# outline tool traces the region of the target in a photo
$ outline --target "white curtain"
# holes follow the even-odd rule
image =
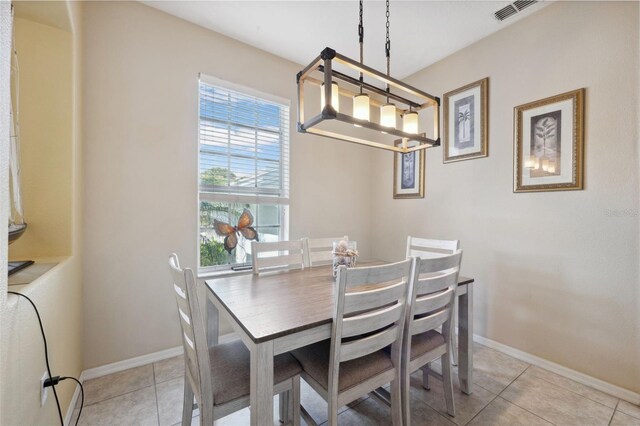
[[[10,201],[9,226],[18,226],[24,224],[24,220],[21,194],[20,181],[19,148],[19,141],[18,134],[16,131],[17,127],[15,124],[14,116],[11,112],[11,129],[9,161],[9,185]]]
[[[19,143],[20,143],[18,98],[19,94],[19,66],[15,46],[11,49],[14,53],[11,63],[11,93],[10,126],[9,167],[9,193],[10,197],[9,224],[10,230],[14,227],[19,227],[24,224],[24,216],[21,193],[20,180],[20,161]],[[16,41],[12,38],[12,44]]]

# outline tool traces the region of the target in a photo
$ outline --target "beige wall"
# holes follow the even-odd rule
[[[86,260],[84,264],[85,369],[180,345],[175,305],[170,289],[167,259],[173,250],[179,254],[184,265],[194,267],[196,263],[197,224],[197,79],[200,72],[291,100],[291,178],[290,237],[342,235],[348,233],[359,242],[364,255],[368,255],[370,225],[368,211],[370,152],[364,149],[295,133],[295,74],[303,67],[135,2],[87,2],[85,6],[83,39],[84,165],[84,240]]]
[[[383,153],[375,156],[371,203],[374,256],[391,260],[402,256],[407,233],[432,238],[460,239],[464,250],[463,273],[476,277],[475,312],[477,334],[639,393],[640,389],[640,292],[638,276],[638,36],[638,2],[559,2],[413,75],[409,82],[438,95],[484,77],[489,77],[489,158],[442,164],[442,148],[427,151],[425,200],[392,200],[391,158]],[[586,91],[585,190],[569,192],[512,193],[513,106],[583,87]]]
[[[18,52],[20,74],[19,110],[21,145],[21,178],[24,210],[29,228],[21,238],[9,247],[10,259],[19,259],[67,255],[71,254],[71,232],[72,164],[72,33],[29,20],[17,18],[15,22],[16,47]],[[57,8],[66,12],[66,7]]]
[[[12,252],[22,242],[19,257],[37,258],[42,255],[71,254],[58,265],[36,281],[26,286],[13,286],[8,289],[20,292],[30,297],[38,307],[48,340],[49,356],[53,374],[78,377],[83,369],[81,257],[80,244],[80,198],[81,168],[79,162],[78,45],[79,3],[53,2],[47,4],[46,13],[33,16],[47,19],[47,13],[55,10],[56,17],[67,15],[67,23],[60,29],[21,19],[16,19],[16,35],[21,67],[21,112],[24,146],[22,151],[23,173],[31,175],[23,180],[23,191],[29,202],[26,211],[30,226],[23,239],[11,246]],[[5,301],[6,284],[2,282],[0,305],[0,331],[2,335],[0,351],[0,425],[59,425],[55,401],[51,389],[46,404],[41,408],[39,394],[40,380],[45,370],[43,343],[35,313],[27,301],[11,294]],[[63,416],[67,413],[75,387],[75,382],[66,381],[57,385]],[[6,256],[2,252],[0,269],[4,272]],[[0,205],[7,203],[5,192],[1,191]],[[36,96],[35,88],[42,91],[42,100]],[[2,186],[6,186],[6,176],[3,169]]]

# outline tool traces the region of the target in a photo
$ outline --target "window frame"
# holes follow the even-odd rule
[[[198,276],[236,274],[248,272],[243,270],[239,271],[233,270],[233,264],[210,266],[201,266],[200,249],[200,235],[201,231],[200,218],[200,201],[206,201],[224,203],[243,203],[261,205],[279,205],[280,225],[280,233],[279,237],[281,241],[289,239],[289,215],[290,199],[289,195],[290,171],[291,123],[291,103],[290,99],[263,92],[253,88],[223,80],[200,72],[197,82],[197,139],[196,190],[197,194],[196,225],[196,247]],[[200,162],[201,158],[200,139],[201,106],[200,83],[217,87],[237,92],[243,95],[278,104],[287,108],[287,118],[286,149],[282,149],[280,164],[282,189],[279,196],[274,196],[275,192],[272,188],[264,188],[262,192],[255,193],[245,195],[241,194],[242,189],[238,189],[235,193],[231,191],[212,192],[217,188],[212,186],[209,191],[201,191],[200,180]],[[230,187],[222,186],[221,189]]]

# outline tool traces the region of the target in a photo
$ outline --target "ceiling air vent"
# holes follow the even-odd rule
[[[500,21],[503,21],[508,18],[512,16],[526,8],[538,2],[537,0],[517,0],[513,3],[508,5],[494,13],[495,18]]]
[[[513,3],[513,5],[519,10],[517,11],[521,11],[526,8],[538,2],[536,1],[538,0],[518,0]]]
[[[499,10],[494,14],[497,20],[502,21],[515,14],[518,12],[516,8],[512,5],[511,4]]]

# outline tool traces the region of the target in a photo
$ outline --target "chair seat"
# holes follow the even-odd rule
[[[441,345],[445,344],[444,336],[440,333],[434,330],[431,330],[424,333],[417,334],[412,336],[411,345],[411,360],[412,360],[436,348]]]
[[[348,361],[340,363],[339,378],[339,393],[385,371],[392,369],[393,365],[389,354],[381,350],[362,357]],[[330,353],[330,340],[326,340],[290,352],[300,363],[304,371],[317,382],[326,390],[328,389],[329,363]]]
[[[233,342],[217,345],[209,350],[214,400],[216,406],[246,396],[250,395],[250,352],[241,341],[233,341]],[[274,356],[274,384],[282,382],[301,373],[301,366],[289,353]]]

